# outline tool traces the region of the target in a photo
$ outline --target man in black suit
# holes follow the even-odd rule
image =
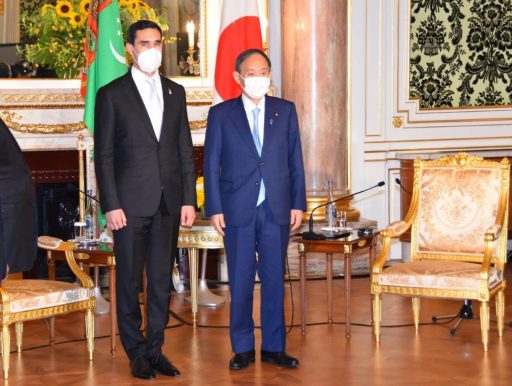
[[[22,152],[17,142],[5,123],[0,118],[0,279],[6,278],[8,272],[12,273],[26,271],[31,269],[37,253],[37,221],[31,174]]]
[[[194,220],[196,199],[193,149],[187,114],[184,87],[158,74],[162,53],[162,31],[158,25],[148,20],[141,20],[131,25],[127,33],[126,49],[133,58],[133,65],[128,73],[99,89],[96,99],[95,116],[95,152],[96,172],[102,208],[106,215],[107,226],[113,230],[117,272],[118,324],[122,344],[130,360],[130,368],[135,377],[146,379],[154,378],[155,370],[165,375],[176,376],[180,373],[162,352],[164,329],[168,323],[172,267],[177,245],[179,226],[191,226]],[[141,314],[138,299],[144,265],[147,277],[147,325],[146,338],[140,330]]]

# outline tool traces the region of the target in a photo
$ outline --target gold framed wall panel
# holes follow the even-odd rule
[[[405,129],[422,127],[437,128],[453,124],[472,124],[472,126],[501,125],[512,125],[512,106],[500,106],[420,109],[419,100],[409,96],[410,73],[409,69],[410,57],[410,38],[411,0],[389,0],[392,2],[395,25],[393,39],[393,57],[396,64],[393,76],[393,116],[388,124],[401,120],[401,124],[397,128]]]

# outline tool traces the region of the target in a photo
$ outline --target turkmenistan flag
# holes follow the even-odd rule
[[[84,121],[92,134],[94,131],[94,113],[96,94],[99,88],[122,75],[126,73],[127,69],[121,25],[118,0],[90,0],[89,13],[87,24],[85,50],[84,71],[82,76],[81,93],[85,100]]]
[[[90,131],[94,133],[94,115],[96,94],[99,88],[122,75],[127,71],[118,0],[91,0],[89,4],[89,14],[87,22],[86,39],[84,51],[85,55],[81,86],[81,94],[85,98],[84,121]],[[98,223],[101,228],[105,227],[106,220],[98,207]]]

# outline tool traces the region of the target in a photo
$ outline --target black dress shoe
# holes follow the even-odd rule
[[[174,377],[180,375],[180,371],[173,365],[165,355],[161,354],[155,358],[152,358],[148,361],[151,368],[164,375]]]
[[[261,361],[271,363],[276,365],[280,367],[291,368],[296,368],[299,364],[299,360],[289,355],[285,351],[279,352],[273,352],[261,350]]]
[[[132,375],[137,378],[146,379],[151,379],[155,378],[155,373],[148,362],[143,356],[139,356],[130,362],[130,367]]]
[[[240,353],[235,353],[235,354],[232,358],[229,363],[229,368],[232,370],[240,370],[248,367],[250,364],[255,362],[255,350],[251,350],[246,352]]]

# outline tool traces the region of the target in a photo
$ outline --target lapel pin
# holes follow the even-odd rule
[[[272,125],[274,120],[273,119],[272,117],[269,121],[269,124]],[[274,113],[273,114],[274,117],[278,117],[279,114],[276,112]]]
[[[169,87],[168,92],[171,96],[172,95],[172,91]]]

